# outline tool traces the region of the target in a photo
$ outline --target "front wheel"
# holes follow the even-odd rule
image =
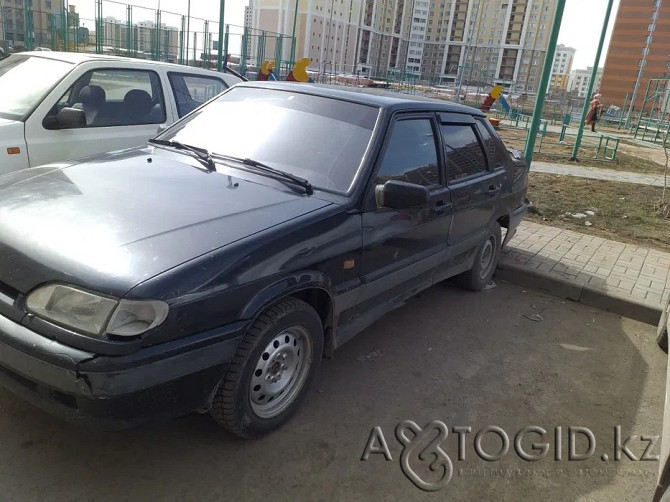
[[[497,222],[493,222],[484,241],[477,250],[475,256],[473,266],[469,271],[457,276],[457,280],[460,285],[466,289],[474,291],[481,291],[491,280],[498,263],[501,247],[501,230],[500,226]]]
[[[215,394],[210,414],[221,425],[229,431],[244,438],[257,438],[272,432],[288,420],[296,410],[316,376],[323,350],[323,330],[320,317],[309,304],[289,296],[275,304],[258,317],[240,343],[237,352]]]

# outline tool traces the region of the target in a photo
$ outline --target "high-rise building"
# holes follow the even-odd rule
[[[459,81],[463,83],[502,83],[521,92],[536,92],[546,53],[557,0],[298,0],[297,34],[297,57],[310,57],[312,69],[331,68],[336,71],[359,71],[371,75],[382,75],[391,69],[400,69],[424,79],[442,83]],[[294,1],[289,0],[254,0],[253,28],[292,33]],[[273,54],[266,52],[266,57],[271,59]]]
[[[55,31],[60,28],[59,24],[63,10],[63,0],[32,0],[31,4],[25,4],[23,0],[1,0],[0,5],[0,40],[11,46],[29,48],[46,47],[51,48]],[[26,7],[31,14],[26,20]],[[32,36],[32,41],[26,38]]]
[[[621,0],[614,27],[603,72],[601,91],[605,104],[613,104],[621,107],[626,106],[624,113],[633,110],[639,110],[645,95],[650,78],[670,78],[670,1],[654,0]],[[649,102],[646,106],[653,106]]]
[[[251,33],[251,30],[253,26],[253,0],[249,0],[248,5],[244,7],[244,25],[245,31],[249,36],[246,40],[246,44],[245,51],[248,58],[253,57],[253,47],[254,47],[252,43],[253,37]]]
[[[568,90],[569,81],[576,49],[559,44],[556,50],[552,68],[549,86],[549,89]]]
[[[580,98],[585,98],[587,94],[588,88],[591,78],[593,67],[587,67],[587,69],[576,69],[571,72],[568,87],[568,91],[576,91]],[[600,93],[603,72],[603,68],[598,68],[596,75],[596,80],[594,84],[592,94]]]
[[[156,50],[155,37],[160,36],[160,45],[161,59],[176,60],[179,52],[179,30],[175,27],[171,27],[161,24],[160,30],[156,30],[156,23],[152,21],[144,21],[132,24],[129,35],[127,22],[108,16],[103,19],[102,27],[103,33],[102,45],[113,48],[148,54],[153,54]]]

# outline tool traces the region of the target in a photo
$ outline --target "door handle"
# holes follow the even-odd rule
[[[487,192],[486,191],[487,195],[491,196],[495,196],[497,193],[501,191],[501,186],[498,186],[490,185]]]
[[[444,200],[437,200],[434,204],[433,208],[431,210],[434,214],[439,215],[443,215],[448,208],[451,207],[451,204],[447,204]]]

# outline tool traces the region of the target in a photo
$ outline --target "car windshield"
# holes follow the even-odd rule
[[[206,149],[211,153],[242,158],[249,158],[305,179],[316,187],[343,193],[350,189],[367,150],[379,112],[379,108],[336,99],[277,89],[236,87],[207,105],[180,124],[159,137],[165,140],[172,140]]]
[[[15,55],[4,59],[0,60],[0,117],[17,120],[22,119],[36,107],[51,88],[73,68],[72,64],[65,62],[42,57]]]

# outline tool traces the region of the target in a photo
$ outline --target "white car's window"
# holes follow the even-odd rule
[[[180,118],[189,113],[200,105],[216,96],[228,87],[220,78],[179,73],[169,72],[169,78],[170,82],[177,106],[178,114]]]
[[[165,122],[165,106],[159,78],[157,74],[151,71],[137,70],[103,69],[86,73],[63,95],[56,106],[50,111],[49,116],[55,116],[64,108],[75,108],[83,111],[86,119],[86,127],[103,127],[151,124],[159,124]]]
[[[57,84],[60,80],[72,70],[73,65],[67,62],[32,56],[13,55],[0,61],[0,117],[17,120],[24,119],[44,98],[51,88]]]

